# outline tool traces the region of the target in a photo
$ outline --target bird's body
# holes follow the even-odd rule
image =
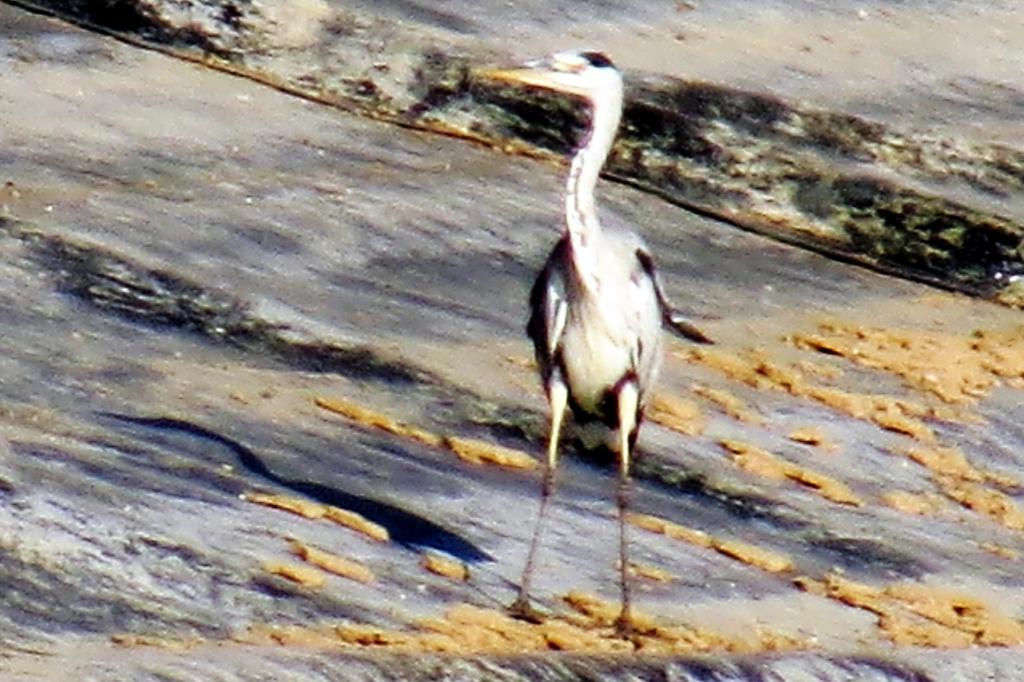
[[[574,275],[570,240],[565,236],[554,247],[531,292],[530,303],[532,313],[527,328],[545,387],[554,380],[564,382],[568,390],[568,402],[578,423],[599,421],[609,428],[608,444],[614,451],[619,449],[616,390],[624,379],[636,382],[641,412],[645,403],[647,389],[654,385],[661,363],[661,336],[662,314],[654,284],[645,266],[650,260],[643,242],[634,232],[606,232],[597,237],[592,247],[601,277],[597,291],[591,291]],[[633,439],[639,424],[637,420],[628,436]],[[559,306],[565,306],[563,323],[560,319]],[[633,258],[622,258],[622,253],[635,254]]]
[[[590,105],[590,127],[573,158],[564,193],[565,229],[536,280],[530,296],[531,315],[527,326],[551,410],[550,435],[539,516],[528,554],[518,598],[511,608],[519,616],[537,618],[529,602],[529,586],[546,506],[554,490],[559,437],[566,408],[571,408],[578,422],[602,422],[609,432],[607,443],[620,457],[618,497],[622,609],[618,622],[619,633],[626,634],[631,628],[625,519],[629,497],[631,453],[643,415],[645,400],[656,380],[661,363],[663,322],[669,322],[684,335],[696,340],[708,341],[698,329],[674,318],[659,283],[651,257],[639,235],[629,230],[603,228],[598,219],[593,197],[597,179],[617,133],[623,105],[623,85],[621,77],[607,56],[596,52],[561,52],[522,68],[490,72],[491,77],[567,93],[583,98]]]

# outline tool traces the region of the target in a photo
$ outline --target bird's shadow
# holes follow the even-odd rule
[[[343,508],[355,512],[387,529],[392,540],[404,547],[411,549],[427,548],[442,551],[468,563],[493,561],[493,557],[461,536],[422,516],[385,502],[347,492],[338,488],[306,480],[286,478],[273,472],[252,449],[235,440],[192,422],[170,417],[146,417],[101,411],[100,416],[118,422],[163,431],[173,431],[210,441],[226,448],[236,456],[241,466],[251,473],[279,486],[322,503]]]

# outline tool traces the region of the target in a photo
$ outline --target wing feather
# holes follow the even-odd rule
[[[681,313],[673,308],[665,293],[652,258],[649,252],[642,248],[638,248],[635,253],[643,269],[651,279],[653,283],[661,312],[663,323],[676,333],[694,342],[705,344],[713,344],[713,341]]]
[[[568,314],[568,305],[565,292],[565,270],[568,254],[568,240],[563,237],[552,250],[545,265],[534,282],[530,295],[530,304],[531,314],[527,326],[527,332],[533,342],[536,357],[543,379],[547,383],[556,364]]]

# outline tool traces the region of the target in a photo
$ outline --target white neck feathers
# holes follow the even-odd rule
[[[599,175],[616,137],[621,116],[623,97],[622,81],[617,73],[609,69],[601,75],[605,81],[591,100],[590,129],[572,160],[565,191],[565,205],[566,225],[570,240],[576,272],[582,284],[595,292],[598,285],[597,241],[601,238],[601,228],[596,211],[594,192]]]

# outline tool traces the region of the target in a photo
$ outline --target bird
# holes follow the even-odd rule
[[[628,574],[628,547],[625,521],[631,497],[630,463],[648,398],[661,368],[663,325],[700,344],[712,342],[703,332],[673,310],[661,285],[650,250],[637,232],[617,226],[602,227],[594,204],[596,183],[617,135],[623,110],[623,78],[611,59],[601,51],[562,51],[517,67],[488,70],[487,76],[498,82],[518,84],[571,95],[587,104],[590,123],[572,158],[564,192],[564,229],[530,291],[527,333],[532,340],[542,383],[549,405],[550,426],[539,510],[517,597],[509,609],[512,615],[537,622],[543,617],[530,603],[530,586],[546,509],[555,489],[559,441],[566,410],[570,409],[578,426],[597,422],[605,428],[606,445],[619,456],[617,502],[618,507],[621,608],[614,627],[619,636],[628,637],[633,631]]]

